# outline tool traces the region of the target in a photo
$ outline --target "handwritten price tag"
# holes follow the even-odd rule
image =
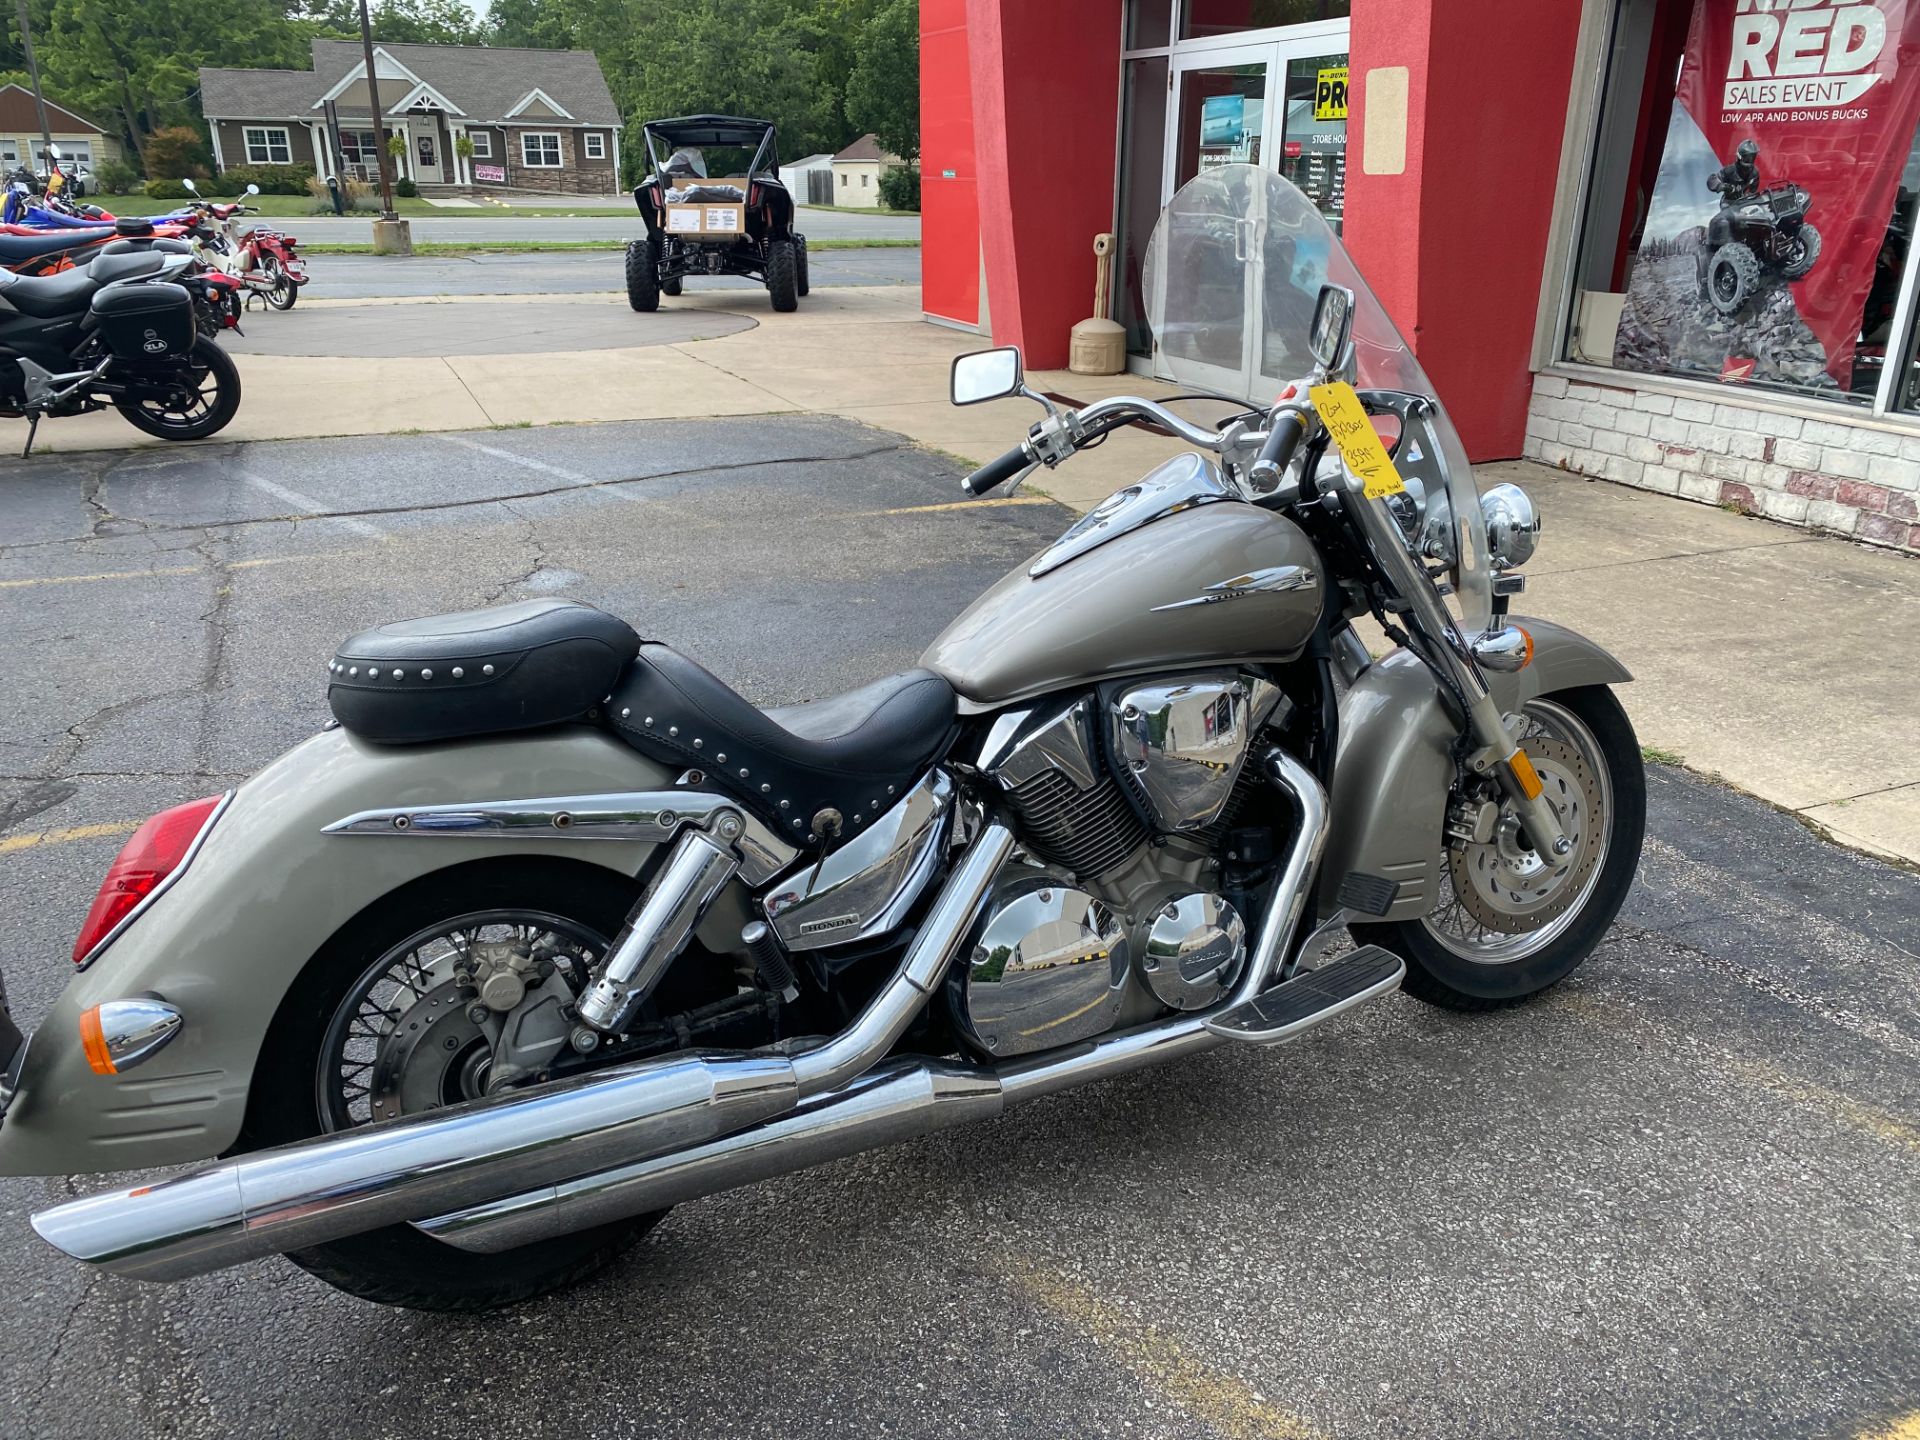
[[[1343,381],[1311,387],[1311,401],[1349,468],[1364,481],[1364,494],[1370,500],[1404,492],[1405,487],[1354,389]]]

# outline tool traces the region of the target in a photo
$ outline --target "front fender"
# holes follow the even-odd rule
[[[263,1035],[293,979],[327,938],[380,896],[438,869],[513,853],[577,859],[635,876],[654,846],[635,840],[323,835],[323,826],[359,811],[389,807],[663,789],[673,775],[598,730],[576,727],[439,745],[398,747],[372,745],[337,729],[312,737],[242,785],[188,869],[89,969],[75,976],[30,1040],[17,1096],[0,1127],[0,1174],[72,1174],[167,1165],[218,1155],[237,1140]],[[183,1011],[183,1029],[157,1056],[122,1076],[99,1076],[86,1065],[77,1018],[96,1003],[146,992],[157,994]]]
[[[1442,705],[1438,684],[1422,662],[1401,648],[1367,668],[1348,691],[1341,704],[1339,748],[1330,795],[1330,832],[1322,864],[1319,903],[1323,916],[1343,904],[1360,915],[1387,920],[1415,919],[1430,910],[1438,897],[1446,806],[1455,779],[1452,747],[1458,733]],[[1533,662],[1520,672],[1485,676],[1502,713],[1511,713],[1538,696],[1581,686],[1623,683],[1632,675],[1601,646],[1562,626],[1539,619],[1514,617],[1535,639]]]

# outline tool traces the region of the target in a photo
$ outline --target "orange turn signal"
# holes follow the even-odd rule
[[[1543,785],[1529,758],[1523,750],[1516,750],[1508,759],[1507,764],[1519,783],[1523,792],[1529,801],[1537,798],[1543,793]]]
[[[79,1018],[80,1035],[86,1060],[95,1074],[108,1075],[118,1073],[105,1042],[98,1005],[83,1012]]]

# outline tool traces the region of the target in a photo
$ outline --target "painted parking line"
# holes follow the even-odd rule
[[[1080,1283],[1058,1272],[1017,1264],[1009,1278],[1026,1297],[1088,1337],[1137,1376],[1158,1398],[1175,1403],[1227,1440],[1322,1440],[1322,1433],[1299,1415],[1271,1402],[1239,1378],[1219,1370],[1170,1337],[1104,1301]]]
[[[903,516],[965,510],[974,510],[1029,506],[1050,506],[1059,503],[1047,497],[1035,495],[979,500],[968,500],[858,512],[842,517],[847,519]]]
[[[61,844],[131,834],[143,821],[125,820],[84,825],[0,838],[0,856],[42,846]]]
[[[29,588],[45,586],[175,577],[210,573],[202,566],[178,566],[128,571],[87,573],[78,575],[34,577],[0,580],[0,589]],[[225,567],[229,570],[248,570],[284,564],[346,559],[375,555],[375,550],[357,549],[261,557],[232,562]]]
[[[284,503],[299,507],[305,516],[318,520],[328,520],[357,534],[376,539],[385,539],[385,532],[373,524],[352,516],[330,515],[322,502],[297,490],[248,472],[238,472],[246,482]]]
[[[1920,1411],[1916,1411],[1905,1416],[1895,1419],[1881,1427],[1861,1432],[1857,1440],[1920,1440]]]

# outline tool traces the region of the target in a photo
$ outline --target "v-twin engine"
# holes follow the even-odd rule
[[[1006,1057],[1071,1043],[1166,1012],[1205,1009],[1230,991],[1246,960],[1247,925],[1227,890],[1222,849],[1249,792],[1263,782],[1247,762],[1257,734],[1278,716],[1285,697],[1270,681],[1236,672],[1209,672],[1165,681],[1125,682],[1004,718],[987,742],[981,768],[999,785],[1016,817],[1021,846],[1002,869],[948,989],[955,1026],[983,1053]]]

